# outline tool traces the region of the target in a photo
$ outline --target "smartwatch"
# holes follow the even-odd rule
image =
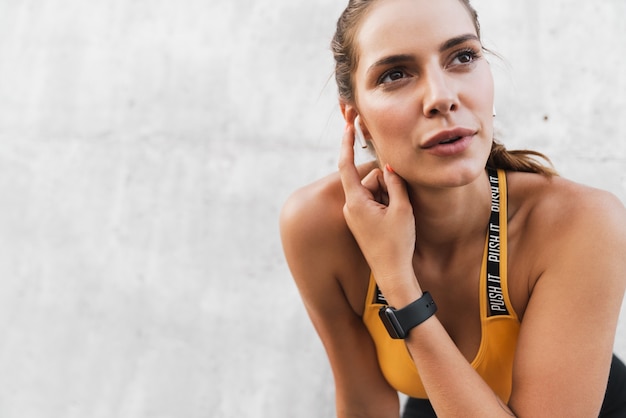
[[[409,331],[429,318],[436,313],[437,307],[432,297],[429,292],[424,292],[420,298],[403,308],[398,310],[389,306],[382,306],[379,311],[380,318],[391,338],[396,339],[405,339],[408,335]]]

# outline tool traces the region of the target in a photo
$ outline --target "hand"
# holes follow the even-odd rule
[[[388,300],[393,293],[405,293],[406,286],[419,289],[414,272],[412,262],[415,245],[415,223],[412,205],[409,200],[405,182],[387,165],[384,171],[376,167],[361,180],[354,163],[354,132],[352,126],[347,126],[343,137],[339,162],[339,170],[346,200],[343,210],[346,221],[368,263],[381,290]]]

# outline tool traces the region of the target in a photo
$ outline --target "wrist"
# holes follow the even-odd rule
[[[406,273],[398,276],[379,276],[373,273],[378,285],[385,299],[389,305],[399,309],[403,308],[422,296],[423,292],[419,284],[415,275],[411,272],[410,274]]]
[[[433,316],[437,312],[437,307],[432,297],[427,291],[422,296],[415,300],[405,307],[401,309],[397,309],[390,306],[384,306],[380,308],[379,313],[380,318],[391,338],[398,339],[404,339],[408,337],[411,330],[424,322]]]

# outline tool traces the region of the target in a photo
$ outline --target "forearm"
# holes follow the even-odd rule
[[[347,352],[352,353],[349,358],[342,358],[339,366],[336,361],[332,362],[335,377],[336,407],[337,418],[398,418],[400,414],[400,405],[398,392],[389,385],[382,375],[375,360],[367,360],[359,357],[364,355],[370,357],[374,353],[369,353],[370,349],[367,343],[360,343],[357,349],[356,345]],[[358,360],[353,364],[348,364],[355,359]],[[345,365],[349,365],[348,369],[344,369]],[[335,359],[335,355],[330,357]]]
[[[356,409],[352,407],[340,407],[339,404],[336,411],[337,415],[337,418],[400,418],[400,409],[396,407],[396,412],[384,411],[383,414],[371,408],[361,409]]]
[[[507,417],[515,416],[502,400],[498,397],[482,378],[471,366],[458,349],[435,315],[412,330],[406,340],[407,347],[415,363],[430,400],[439,417]]]

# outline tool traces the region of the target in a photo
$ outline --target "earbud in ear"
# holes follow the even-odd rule
[[[360,115],[357,115],[354,121],[355,137],[358,142],[359,142],[360,146],[364,149],[368,146],[363,134],[360,124]]]

